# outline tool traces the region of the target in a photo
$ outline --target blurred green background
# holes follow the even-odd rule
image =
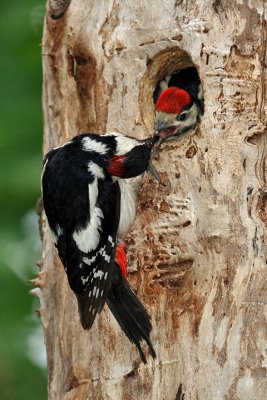
[[[0,400],[47,399],[45,356],[40,319],[36,316],[35,309],[39,306],[38,301],[28,294],[32,286],[26,281],[33,278],[38,270],[34,262],[40,258],[40,244],[35,207],[36,201],[40,194],[40,174],[42,158],[41,152],[42,142],[41,78],[41,46],[42,28],[45,11],[45,0],[14,0],[10,1],[1,1],[0,8],[0,158],[0,230],[0,342]]]

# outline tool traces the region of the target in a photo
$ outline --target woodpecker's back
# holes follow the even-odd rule
[[[146,361],[145,357],[140,345],[141,340],[146,340],[151,354],[156,356],[150,340],[151,324],[147,312],[130,288],[128,283],[123,276],[116,260],[116,250],[118,242],[118,234],[121,224],[126,232],[134,220],[135,204],[122,196],[126,191],[121,191],[121,186],[124,181],[117,178],[126,178],[136,176],[144,172],[147,168],[149,163],[151,150],[155,140],[138,141],[135,139],[114,134],[107,135],[85,134],[77,136],[61,147],[53,149],[45,156],[42,177],[42,187],[44,208],[52,234],[53,240],[68,277],[69,285],[76,295],[82,326],[86,329],[90,329],[97,313],[100,313],[106,301],[112,312],[129,339],[136,345],[144,362]],[[132,210],[125,203],[133,204]]]

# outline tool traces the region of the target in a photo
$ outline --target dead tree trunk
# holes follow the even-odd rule
[[[162,188],[150,177],[144,179],[135,226],[128,238],[130,281],[152,316],[153,329],[152,338],[158,357],[142,366],[136,350],[123,335],[108,309],[104,310],[89,332],[83,331],[79,322],[76,300],[68,286],[65,273],[52,246],[45,219],[43,223],[44,242],[42,270],[36,282],[41,302],[41,312],[48,357],[49,399],[114,399],[172,400],[176,399],[235,400],[266,399],[267,385],[267,266],[266,238],[267,210],[266,169],[266,4],[264,0],[148,1],[49,0],[43,39],[44,85],[44,152],[79,133],[117,131],[141,138],[152,136],[154,120],[153,91],[158,80],[178,68],[194,65],[198,70],[204,88],[205,114],[195,136],[163,145],[157,167],[168,186]]]

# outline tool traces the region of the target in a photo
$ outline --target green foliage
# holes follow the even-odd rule
[[[42,142],[41,78],[41,45],[42,26],[45,10],[45,0],[14,0],[0,2],[0,88],[0,201],[1,212],[0,231],[0,301],[1,305],[0,320],[0,399],[5,400],[46,399],[46,371],[35,365],[30,355],[29,337],[35,327],[41,324],[35,315],[33,309],[39,307],[27,293],[31,288],[27,282],[37,270],[34,266],[39,247],[36,241],[37,233],[36,221],[28,230],[22,227],[23,216],[30,210],[34,209],[37,198],[40,194],[40,174],[42,158],[41,152]]]

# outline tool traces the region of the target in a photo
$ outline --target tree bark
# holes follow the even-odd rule
[[[43,216],[43,265],[36,281],[36,293],[41,299],[40,314],[43,322],[48,361],[49,400],[104,399],[183,400],[264,399],[267,391],[267,276],[266,227],[267,223],[266,152],[266,24],[266,4],[264,0],[223,0],[191,1],[157,0],[151,1],[49,0],[47,8],[42,50],[44,71],[43,99],[44,115],[44,151],[63,143],[78,133],[116,131],[144,138],[153,135],[154,113],[152,94],[158,80],[178,68],[194,65],[198,70],[204,90],[205,114],[194,136],[163,144],[156,166],[167,185],[163,188],[149,176],[145,176],[139,200],[137,219],[128,238],[129,281],[152,316],[152,338],[157,354],[156,360],[149,359],[147,365],[140,364],[139,354],[124,335],[106,306],[89,332],[82,329],[79,320],[76,300],[67,283],[65,273],[52,245],[46,221]]]

